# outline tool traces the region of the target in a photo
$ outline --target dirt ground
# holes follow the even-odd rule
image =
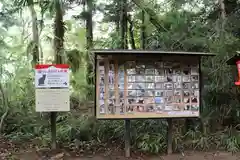
[[[142,157],[130,158],[130,160],[239,160],[240,158],[236,155],[232,155],[228,153],[218,153],[218,155],[217,155],[214,153],[203,153],[197,152],[199,153],[195,153],[191,152],[193,153],[187,153],[189,154],[183,157],[182,155],[176,154],[165,156],[160,156],[146,157]],[[71,160],[108,160],[123,160],[128,159],[123,156],[111,156],[107,157],[101,156],[96,156],[98,157],[88,158],[84,158],[68,159]]]
[[[165,155],[153,156],[145,155],[138,153],[132,153],[131,158],[125,158],[123,155],[123,151],[110,149],[107,150],[98,154],[90,154],[84,155],[80,152],[72,152],[64,150],[55,150],[55,151],[47,149],[38,149],[30,144],[29,143],[23,144],[22,143],[17,145],[9,142],[3,139],[0,139],[0,160],[240,160],[240,153],[232,155],[231,153],[214,151],[216,152],[198,152],[186,151],[184,157],[180,154]]]
[[[231,153],[223,152],[186,152],[184,157],[180,154],[165,155],[159,156],[139,156],[133,155],[132,158],[126,158],[120,153],[113,153],[107,154],[103,153],[103,154],[83,156],[81,155],[74,155],[74,156],[68,153],[63,151],[59,151],[56,153],[48,153],[50,152],[41,153],[31,150],[33,151],[26,151],[18,153],[12,153],[12,155],[7,157],[7,158],[2,157],[2,159],[21,160],[240,160],[240,154],[238,154],[232,155]]]

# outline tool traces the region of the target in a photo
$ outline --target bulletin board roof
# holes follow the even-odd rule
[[[152,50],[114,50],[107,49],[103,50],[92,50],[93,53],[101,55],[118,54],[156,54],[173,55],[186,55],[203,56],[213,56],[217,55],[213,53],[197,52],[192,52],[176,51],[168,51]]]
[[[232,57],[228,59],[226,63],[229,65],[235,65],[238,60],[240,60],[240,54],[238,51],[237,54],[233,55]]]

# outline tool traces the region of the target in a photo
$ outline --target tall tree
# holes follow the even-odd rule
[[[64,35],[65,29],[64,31],[63,13],[64,15],[63,8],[63,4],[62,0],[55,0],[54,5],[55,12],[54,27],[54,44],[55,58],[55,62],[56,64],[60,64],[63,63],[64,57]],[[56,149],[56,120],[57,114],[56,112],[52,112],[51,115],[51,123],[52,141],[52,148],[55,149]]]
[[[146,16],[145,11],[141,11],[141,22],[142,20],[141,29],[141,48],[144,49],[146,48],[146,31],[145,16]]]
[[[120,19],[120,23],[121,29],[120,27],[121,39],[121,49],[126,49],[128,48],[127,33],[127,0],[121,0],[121,4],[120,8],[121,7]]]
[[[93,61],[94,63],[92,52],[91,54],[91,50],[93,47],[93,23],[92,19],[93,13],[93,0],[88,0],[86,1],[87,6],[86,19],[86,36],[87,54],[87,58],[86,58],[88,62],[87,65],[87,80],[88,84],[93,84],[94,82],[93,74],[94,68]]]
[[[93,45],[93,24],[92,20],[93,12],[92,14],[93,10],[93,0],[87,0],[87,10],[86,25],[86,33],[87,47],[88,51],[90,49],[92,49]]]
[[[37,15],[34,7],[34,3],[33,0],[27,0],[27,5],[31,14],[32,22],[32,40],[29,45],[28,47],[28,51],[32,53],[33,58],[32,61],[32,65],[35,66],[35,64],[39,63],[40,58],[38,57],[40,57],[39,52],[39,33],[37,21]]]
[[[132,49],[136,49],[135,41],[134,36],[134,22],[131,16],[132,15],[128,15],[127,19],[129,23],[129,38]]]
[[[63,63],[64,57],[64,45],[63,47],[64,41],[64,30],[63,13],[63,4],[62,0],[55,0],[54,4],[55,8],[55,12],[54,27],[54,44],[55,58],[55,62],[60,64]]]

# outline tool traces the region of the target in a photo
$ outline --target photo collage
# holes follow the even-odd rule
[[[193,113],[199,112],[199,69],[198,64],[186,64],[179,62],[152,62],[148,64],[144,62],[129,61],[122,65],[118,66],[118,93],[116,94],[115,84],[114,67],[113,63],[109,65],[108,80],[108,91],[107,107],[105,107],[105,88],[104,84],[105,78],[104,66],[103,65],[99,67],[100,74],[99,75],[99,103],[99,113],[102,114],[138,114],[136,113],[175,114]],[[127,87],[127,91],[124,92],[124,77],[126,77]],[[124,73],[124,67],[126,67],[126,73]]]

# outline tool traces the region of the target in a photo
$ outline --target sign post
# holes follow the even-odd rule
[[[35,83],[36,105],[36,112],[51,112],[51,121],[52,143],[52,149],[56,148],[56,125],[55,121],[57,112],[65,112],[70,111],[70,102],[69,81],[69,65],[65,64],[56,64],[52,65],[44,64],[39,64],[35,66]]]

